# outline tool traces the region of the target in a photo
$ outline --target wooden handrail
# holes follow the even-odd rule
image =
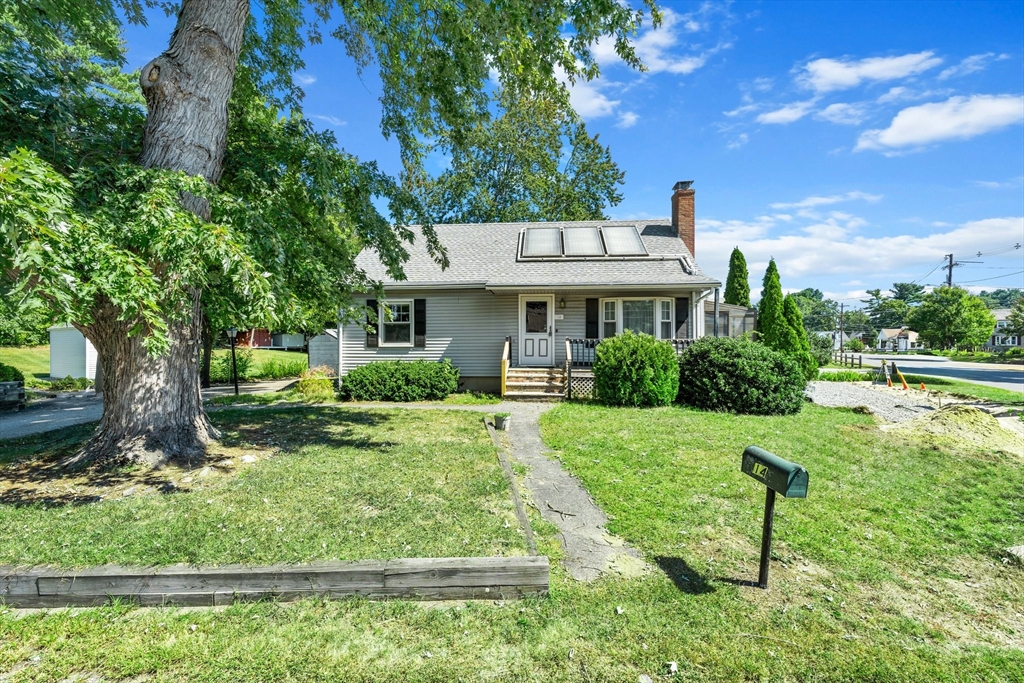
[[[506,336],[503,347],[500,364],[501,368],[500,388],[501,396],[504,397],[507,390],[507,376],[510,363],[511,336]]]

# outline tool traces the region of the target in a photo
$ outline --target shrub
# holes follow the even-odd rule
[[[805,382],[803,370],[795,359],[788,355],[774,351],[761,344],[741,339],[707,337],[698,340],[680,355],[679,402],[704,410],[761,415],[790,414],[798,412],[802,408]]]
[[[213,383],[224,383],[233,381],[232,368],[232,360],[230,350],[225,354],[219,354],[214,356],[211,361],[210,378]],[[236,347],[235,352],[235,364],[237,369],[239,381],[252,379],[251,373],[253,364],[253,353],[251,349]]]
[[[69,375],[62,379],[57,379],[50,382],[50,389],[54,391],[80,391],[88,388],[94,383],[86,378],[74,378]]]
[[[860,352],[864,350],[865,346],[863,342],[859,339],[849,339],[845,345],[846,349],[855,352]]]
[[[873,373],[869,373],[853,371],[837,371],[833,372],[821,372],[818,378],[820,381],[841,382],[867,381],[873,379]]]
[[[273,379],[280,379],[296,377],[301,377],[308,367],[308,360],[305,356],[299,357],[293,360],[280,360],[276,358],[271,358],[259,365],[257,370],[253,374],[254,378],[264,379],[268,380]]]
[[[808,336],[810,352],[814,358],[818,367],[825,367],[831,360],[834,346],[834,342],[830,336],[826,336],[815,334]]]
[[[343,389],[354,400],[406,402],[428,400],[442,400],[458,389],[459,371],[447,358],[440,362],[432,362],[424,360],[408,361],[377,361],[353,369],[343,378]]]
[[[319,366],[303,371],[297,385],[297,390],[304,399],[311,401],[329,401],[335,399],[334,378],[333,380],[334,370],[326,366]]]
[[[0,382],[23,382],[25,378],[22,372],[13,366],[2,363],[0,363]]]
[[[672,402],[678,393],[679,374],[676,354],[671,344],[657,340],[651,335],[633,333],[628,330],[621,335],[604,340],[597,346],[593,368],[596,394],[599,400],[609,405],[648,406],[666,405]]]

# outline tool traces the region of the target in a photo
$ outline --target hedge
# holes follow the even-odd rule
[[[429,400],[442,400],[458,389],[459,370],[453,366],[448,358],[440,362],[422,360],[408,361],[377,361],[353,369],[343,378],[343,389],[353,400],[407,402]]]
[[[628,406],[659,406],[671,404],[678,392],[679,374],[675,350],[671,344],[643,333],[637,334],[627,330],[623,334],[601,341],[596,348],[593,370],[596,396],[602,402],[609,405]]]
[[[706,337],[696,341],[679,356],[679,402],[702,410],[760,415],[790,414],[799,412],[804,401],[803,390],[806,384],[803,370],[798,362],[789,355],[774,351],[759,343],[740,338],[720,338]]]
[[[24,381],[24,376],[21,371],[13,366],[2,363],[0,363],[0,382],[13,382]]]

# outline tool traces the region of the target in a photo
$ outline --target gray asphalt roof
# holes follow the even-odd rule
[[[427,254],[425,242],[418,226],[411,227],[417,238],[408,248],[411,257],[404,267],[407,279],[398,284],[388,276],[375,251],[365,249],[357,258],[357,263],[373,279],[381,281],[385,286],[393,285],[434,287],[480,285],[485,287],[578,286],[602,285],[715,286],[721,283],[702,272],[668,219],[634,221],[596,221],[525,223],[447,224],[434,226],[441,243],[446,249],[450,264],[445,271]],[[525,227],[636,226],[649,253],[648,257],[564,259],[537,261],[517,261],[519,234]]]

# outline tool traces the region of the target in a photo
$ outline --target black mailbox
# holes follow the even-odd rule
[[[803,466],[786,460],[756,446],[749,446],[744,451],[741,463],[741,471],[762,482],[770,489],[788,498],[806,498],[808,486],[808,472]]]

